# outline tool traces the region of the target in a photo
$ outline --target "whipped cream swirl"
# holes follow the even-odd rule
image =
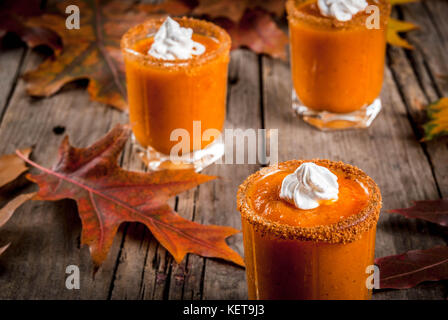
[[[202,55],[205,51],[205,47],[201,44],[192,40],[193,30],[190,28],[182,28],[179,23],[169,17],[168,17],[161,26],[154,37],[154,42],[148,52],[148,54],[158,59],[166,60],[170,60],[183,59],[181,60],[189,59],[194,55]]]
[[[318,0],[317,4],[322,15],[329,17],[333,17],[340,21],[347,21],[351,20],[354,15],[361,11],[364,11],[368,5],[367,0]]]
[[[322,200],[329,200],[336,201],[338,198],[339,186],[337,180],[337,176],[328,169],[310,162],[306,162],[299,166],[293,174],[287,175],[282,182],[280,194],[280,198],[294,205],[298,208],[304,210],[317,208]]]

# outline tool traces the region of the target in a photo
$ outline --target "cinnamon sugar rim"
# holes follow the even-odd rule
[[[242,218],[254,226],[256,231],[260,232],[262,235],[269,234],[282,239],[294,239],[304,241],[312,241],[332,243],[345,243],[352,242],[359,239],[364,233],[374,227],[378,221],[381,207],[381,196],[379,188],[374,181],[370,177],[357,167],[341,162],[337,162],[328,160],[314,159],[312,160],[292,160],[284,162],[264,168],[249,176],[238,189],[237,200],[237,207],[241,214]],[[369,192],[368,204],[358,213],[350,216],[334,224],[309,227],[290,226],[266,219],[257,214],[253,208],[251,198],[247,197],[249,189],[254,183],[267,174],[271,173],[278,170],[294,170],[305,162],[312,162],[343,173],[347,179],[360,180]]]
[[[230,37],[226,31],[213,23],[202,20],[186,17],[172,18],[176,21],[183,27],[192,28],[194,33],[215,38],[220,44],[216,50],[188,59],[164,60],[156,58],[148,54],[144,54],[132,49],[136,42],[154,35],[166,19],[165,18],[155,19],[150,19],[138,25],[131,28],[122,36],[120,45],[123,53],[133,57],[143,64],[164,68],[183,67],[197,66],[215,59],[230,50],[231,42]]]
[[[308,23],[310,25],[323,29],[327,28],[334,29],[352,29],[366,26],[365,25],[366,21],[365,15],[358,14],[354,15],[352,19],[348,21],[340,21],[335,18],[322,16],[320,17],[308,14],[299,9],[300,5],[310,3],[315,0],[287,0],[286,7],[288,20],[295,19]],[[387,24],[388,19],[382,19],[383,16],[389,17],[391,9],[391,5],[390,0],[378,0],[378,3],[374,3],[374,5],[378,6],[380,10],[380,25],[384,28]]]

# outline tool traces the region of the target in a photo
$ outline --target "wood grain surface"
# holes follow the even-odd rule
[[[423,106],[443,96],[448,96],[448,1],[433,0],[396,7],[392,15],[420,25],[420,29],[405,36],[416,48],[412,51],[388,47],[382,95],[383,110],[369,129],[328,133],[317,131],[295,117],[291,109],[290,64],[241,49],[232,52],[229,71],[227,117],[226,128],[279,129],[279,160],[322,158],[340,160],[360,167],[376,181],[382,190],[383,206],[376,239],[376,257],[395,254],[414,249],[424,249],[447,243],[448,237],[446,230],[429,223],[386,213],[388,209],[410,206],[412,200],[435,199],[448,196],[448,138],[426,143],[421,142],[421,125],[425,118]],[[189,254],[179,266],[164,248],[160,246],[144,226],[137,224],[123,224],[118,233],[107,260],[94,277],[88,247],[80,247],[81,224],[73,201],[27,202],[0,231],[1,245],[11,241],[11,247],[0,257],[0,299],[247,299],[244,269],[222,261]],[[0,154],[11,153],[16,149],[33,146],[32,160],[49,167],[54,163],[58,147],[64,135],[69,134],[72,145],[85,147],[104,135],[114,124],[128,122],[127,114],[89,100],[83,81],[68,85],[59,93],[47,99],[31,98],[25,92],[25,85],[18,75],[35,67],[47,56],[43,51],[31,50],[5,39],[0,52]],[[238,186],[247,176],[260,168],[261,164],[241,165],[215,164],[205,170],[207,174],[220,175],[219,179],[182,194],[169,202],[182,216],[204,224],[217,224],[241,228],[240,217],[236,209],[236,193]],[[447,299],[448,281],[421,284],[409,290],[382,290],[374,293],[373,299]],[[123,167],[130,170],[145,170],[135,151],[135,147],[130,141],[126,146],[121,161]],[[65,268],[71,264],[79,266],[81,273],[81,290],[67,290],[65,286]],[[242,234],[229,238],[229,245],[243,255]],[[24,191],[31,191],[36,188],[25,184]]]

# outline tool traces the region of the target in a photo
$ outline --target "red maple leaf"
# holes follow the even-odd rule
[[[147,173],[127,171],[118,166],[117,161],[130,134],[129,126],[117,125],[111,132],[88,148],[75,148],[70,145],[66,136],[59,149],[59,158],[52,169],[45,168],[27,159],[17,152],[26,162],[43,172],[38,175],[28,175],[27,178],[39,185],[39,190],[34,199],[55,201],[66,198],[74,199],[77,203],[82,225],[82,244],[89,244],[91,255],[96,267],[99,267],[106,258],[120,224],[124,222],[140,222],[147,226],[155,237],[174,257],[178,264],[188,252],[203,256],[222,258],[243,266],[243,259],[225,243],[225,239],[239,231],[230,227],[210,225],[206,226],[184,219],[171,209],[166,202],[169,198],[216,177],[196,173],[193,169],[181,170],[166,170]]]

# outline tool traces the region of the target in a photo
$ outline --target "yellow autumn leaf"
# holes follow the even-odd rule
[[[399,32],[406,32],[417,29],[419,27],[409,22],[402,21],[392,18],[390,18],[388,22],[387,36],[387,40],[389,44],[402,47],[409,49],[413,49],[413,46],[406,40],[400,37]],[[393,0],[396,1],[398,0]]]
[[[440,136],[448,135],[448,98],[445,97],[432,104],[428,105],[426,109],[428,117],[428,122],[423,125],[425,133],[423,140],[428,141]]]

